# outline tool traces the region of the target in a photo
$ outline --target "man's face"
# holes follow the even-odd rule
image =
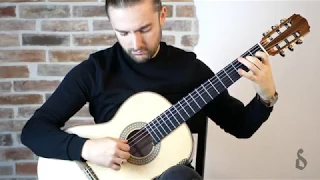
[[[117,39],[120,44],[130,57],[135,61],[139,63],[144,62],[153,57],[154,57],[158,50],[159,44],[161,40],[162,34],[161,26],[163,26],[165,20],[166,14],[166,9],[167,8],[163,7],[160,13],[154,10],[154,6],[152,0],[146,0],[130,7],[122,8],[109,7],[109,15],[110,21],[116,34]]]

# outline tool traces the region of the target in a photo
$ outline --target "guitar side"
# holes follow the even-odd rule
[[[114,170],[96,165],[88,162],[88,164],[96,175],[100,180],[109,179],[151,179],[159,175],[168,168],[177,164],[183,160],[191,160],[193,153],[193,144],[192,135],[187,125],[183,123],[173,131],[160,142],[159,150],[154,158],[148,163],[139,165],[131,163],[124,164],[118,172]],[[138,122],[143,122],[148,123],[171,106],[171,105],[164,97],[152,92],[142,92],[134,95],[127,99],[119,109],[112,120],[106,123],[89,125],[84,125],[72,127],[66,130],[66,132],[76,134],[82,137],[91,138],[95,138],[110,137],[119,138],[126,128],[131,125]],[[57,180],[72,179],[83,180],[87,179],[86,175],[81,171],[76,162],[70,161],[39,157],[38,164],[38,176],[39,180]]]

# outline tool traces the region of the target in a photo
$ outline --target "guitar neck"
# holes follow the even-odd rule
[[[176,103],[153,120],[146,125],[145,128],[150,134],[153,138],[155,144],[159,142],[167,135],[181,124],[189,119],[199,111],[207,104],[211,101],[217,96],[224,91],[242,77],[238,74],[237,70],[240,68],[248,72],[248,68],[242,64],[236,59],[205,82],[191,92],[186,96]],[[251,48],[240,56],[242,57],[249,56],[253,56],[258,51],[264,51],[263,47],[258,43]]]

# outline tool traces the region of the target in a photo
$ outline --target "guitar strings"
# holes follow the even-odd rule
[[[136,134],[131,137],[128,139],[129,143],[127,143],[131,146],[133,146],[140,142],[144,138],[148,136],[148,131],[142,138],[138,139],[141,135],[142,135],[147,131],[142,131],[142,133],[140,133],[141,131],[141,128]],[[254,51],[260,48],[259,44],[257,44],[251,48],[240,56],[243,56],[248,53],[252,55],[252,53],[250,52],[253,48]],[[162,118],[161,117],[162,121],[158,121],[158,122],[161,127],[161,124],[165,123],[170,120],[170,118],[178,113],[172,113],[172,115],[171,117],[167,116],[168,118],[169,119],[165,120]],[[177,112],[184,108],[188,104],[187,100],[188,101],[191,99],[186,99],[186,104],[181,103],[181,109],[176,109]],[[94,174],[93,175],[90,171],[86,171],[86,173],[89,177],[91,179],[95,179]],[[152,129],[150,130],[154,130],[151,128],[158,128],[159,126],[158,127],[156,123],[152,123],[148,126]],[[195,95],[195,99],[198,99],[204,93],[209,93],[205,91],[205,92],[198,91],[199,94],[196,97]],[[235,65],[237,69],[238,68],[243,65],[243,64],[237,61],[235,61]],[[219,83],[219,81],[218,79],[214,79],[216,80],[212,81],[213,86]],[[148,144],[152,142],[152,141],[150,142],[146,141],[141,148],[143,148],[147,146]],[[228,76],[226,75],[225,75],[220,78],[223,79]],[[156,118],[154,119],[157,119],[163,115],[163,113]],[[130,145],[130,142],[135,142],[134,144]],[[230,75],[233,75],[231,74],[235,72],[234,71],[232,70]],[[213,87],[211,86],[209,86],[208,90]],[[135,137],[138,133],[140,134],[137,136],[139,137]],[[226,71],[226,73],[230,73],[228,72]],[[218,71],[217,76],[219,73]],[[230,62],[229,66],[231,64]],[[199,85],[198,89],[200,87]],[[164,114],[166,112],[165,110]],[[130,141],[132,139],[134,140]],[[210,81],[211,77],[209,80]],[[159,129],[158,130],[160,133]],[[159,136],[158,138],[160,139]],[[136,142],[134,141],[137,140]],[[190,95],[192,95],[191,93]],[[132,138],[136,138],[134,139]]]
[[[140,142],[143,138],[147,137],[149,133],[146,131],[142,131],[142,133],[138,133],[144,128],[142,128],[134,135],[128,139],[129,143],[127,143],[131,146],[133,146]],[[259,49],[259,44],[257,44],[251,48],[240,56],[243,56],[248,53],[249,56],[249,54],[253,55],[252,54],[250,51]],[[158,123],[160,126],[164,123],[163,122],[165,123],[177,113],[174,113],[173,116],[169,117],[169,115],[167,115],[168,119],[164,121],[162,117],[162,121],[158,121]],[[149,125],[150,128],[153,132],[154,128],[153,130],[154,127],[157,128],[159,127],[156,123],[152,122]],[[176,109],[179,111],[188,105],[188,102],[190,99],[185,99],[188,101],[186,101],[187,103],[183,103],[179,106],[181,106],[181,109]],[[235,65],[237,68],[241,66],[243,65],[243,64],[237,61],[235,61]],[[215,85],[219,83],[220,82],[218,79],[214,79],[216,80],[212,81],[213,85]],[[203,92],[197,91],[200,95],[194,97],[197,99],[205,92]],[[229,76],[223,76],[219,79],[223,79]],[[157,119],[162,116],[163,116],[163,113],[156,118],[154,119]],[[213,87],[209,86],[208,90]],[[137,139],[141,136],[143,136],[143,137],[139,139]],[[130,142],[135,142],[132,144],[130,144]],[[137,137],[135,136],[138,134],[139,134]],[[159,140],[161,139],[158,136]],[[270,49],[269,47],[267,50]],[[150,142],[146,143],[149,144]],[[233,72],[234,71],[230,72],[233,73]],[[159,129],[158,130],[160,133]],[[239,64],[240,66],[238,66]],[[207,93],[206,91],[205,93]],[[146,135],[144,136],[142,135]],[[152,138],[154,138],[153,136]],[[145,133],[146,132],[148,133]]]
[[[152,127],[156,127],[157,129],[157,124],[155,123],[152,124],[154,125],[150,124],[149,127],[151,127],[151,130],[153,130]],[[166,121],[171,120],[169,119],[167,120],[162,120],[162,122],[157,122],[161,125],[163,121],[164,122],[166,123]],[[142,136],[141,140],[148,135],[148,133],[143,137]],[[137,142],[136,142],[132,145],[130,146],[133,146],[139,142],[138,140]],[[145,134],[141,133],[135,140],[140,136]],[[256,47],[257,45],[252,48],[256,49]],[[180,106],[182,106],[182,109],[185,105],[186,104]],[[220,79],[223,79],[225,77],[227,76],[225,76]],[[202,92],[199,92],[199,94],[202,94]],[[200,97],[195,97],[196,99]],[[239,63],[238,66],[239,64],[241,65],[243,64]],[[214,84],[217,84],[215,81]],[[243,54],[249,53],[247,52]],[[129,138],[131,139],[134,137]],[[250,48],[249,52],[251,50]],[[235,62],[238,63],[238,62],[239,61]],[[159,140],[160,140],[160,139],[158,136]],[[159,129],[158,130],[160,133]],[[170,116],[169,118],[171,118]],[[134,142],[133,140],[132,142]],[[188,102],[187,103],[188,105]],[[174,117],[174,114],[173,115]],[[160,116],[161,118],[161,115]]]
[[[139,138],[140,136],[145,134],[145,136],[140,139],[134,143],[134,144],[130,145],[130,142],[129,143],[130,146],[134,146],[134,145],[138,143],[149,134],[147,132],[146,134],[143,132],[139,134],[138,137],[133,136],[127,140],[130,141],[133,137],[134,139],[135,137],[135,139],[131,141],[132,142],[133,142]],[[251,48],[242,55],[240,56],[242,56],[247,53],[248,53],[252,54],[248,51],[252,51],[252,49],[256,50],[258,46],[258,50],[260,46],[257,44]],[[148,126],[151,128],[152,131],[155,126],[157,129],[157,125],[158,124],[150,122],[152,123]],[[162,122],[166,123],[166,121],[171,120],[169,119],[173,116],[169,117],[169,115],[167,120],[165,120],[159,121],[159,125],[161,126]],[[237,61],[236,60],[236,65],[234,66],[238,66],[240,64],[239,68],[242,64],[243,63],[241,63]],[[182,107],[182,109],[185,107],[186,104],[182,103],[180,106]],[[216,79],[214,82],[213,80],[213,85],[216,85],[217,83]],[[220,79],[223,79],[227,76],[224,76]],[[199,94],[203,94],[203,92],[199,92]],[[194,97],[197,99],[201,96],[197,96],[199,97]],[[160,115],[159,116],[161,117],[163,113]],[[186,99],[189,101],[191,99]],[[212,88],[210,85],[209,88]],[[181,109],[177,109],[180,111]],[[173,115],[174,116],[176,113],[173,114]],[[157,116],[156,120],[158,118]],[[187,103],[188,106],[188,101]],[[160,132],[159,129],[158,131]],[[158,138],[160,139],[159,136]],[[137,132],[136,134],[138,134]]]
[[[99,180],[94,177],[96,176],[94,172],[92,172],[86,168],[84,172],[88,177],[89,175],[89,179],[92,180]]]

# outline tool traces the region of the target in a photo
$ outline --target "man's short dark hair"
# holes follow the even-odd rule
[[[110,6],[117,8],[125,7],[129,7],[135,5],[144,1],[152,1],[154,5],[154,8],[155,12],[160,12],[162,8],[162,5],[161,0],[105,0],[105,10],[107,14],[108,18],[109,16],[108,10]]]

